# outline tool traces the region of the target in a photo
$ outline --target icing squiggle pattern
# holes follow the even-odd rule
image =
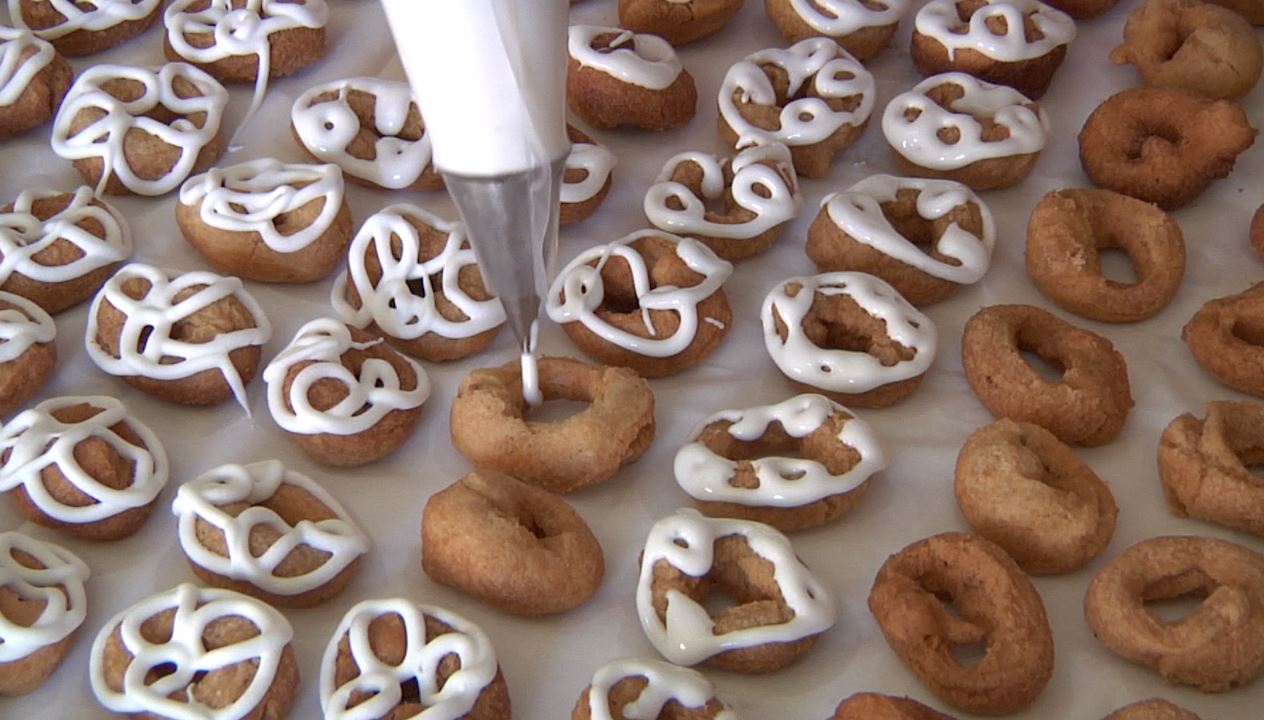
[[[816,31],[830,37],[836,38],[846,36],[864,28],[894,25],[903,17],[909,6],[909,0],[870,0],[866,4],[856,0],[789,0],[789,5],[804,22]]]
[[[37,74],[51,63],[55,56],[55,50],[50,44],[37,38],[30,31],[16,29],[0,25],[0,107],[12,105],[21,97]]]
[[[52,342],[56,336],[56,326],[51,316],[36,304],[21,296],[5,292],[0,292],[0,363],[10,362],[18,358],[34,345]]]
[[[43,0],[66,19],[62,22],[47,28],[32,30],[38,37],[47,40],[54,40],[78,31],[97,32],[107,30],[123,23],[140,20],[152,14],[163,0]],[[8,0],[9,16],[14,24],[29,29],[21,12],[21,0]]]
[[[645,719],[655,720],[661,716],[666,706],[673,700],[685,708],[701,709],[715,698],[715,691],[709,680],[697,671],[657,660],[638,658],[627,658],[614,661],[600,668],[595,674],[590,686],[588,707],[591,720],[613,720],[609,708],[609,695],[614,686],[627,679],[641,677],[648,681],[635,700],[623,706],[622,717],[631,720]],[[736,714],[726,705],[713,716],[713,720],[737,720]]]
[[[567,182],[563,179],[560,190],[560,201],[564,204],[582,203],[596,196],[605,185],[609,178],[616,161],[614,154],[600,144],[593,142],[574,142],[564,164],[565,171],[582,170],[586,173],[583,179],[573,182]]]
[[[570,56],[583,67],[592,68],[612,76],[624,82],[655,90],[665,89],[672,85],[684,69],[672,45],[657,35],[635,33],[621,28],[586,25],[572,25],[569,30],[568,48]],[[614,35],[602,50],[595,47],[596,41],[603,35]]]
[[[1073,19],[1068,15],[1037,0],[985,0],[986,4],[973,12],[966,23],[961,22],[958,4],[961,0],[931,0],[919,10],[915,17],[915,31],[936,40],[947,49],[949,57],[953,59],[958,50],[969,49],[998,61],[1014,62],[1041,57],[1061,46],[1069,43],[1076,37],[1076,27]],[[1028,17],[1043,37],[1036,40],[1027,40],[1025,21]],[[1004,33],[994,32],[987,22],[994,19],[1004,20]]]
[[[133,245],[130,231],[121,214],[108,204],[94,199],[91,188],[82,186],[74,191],[66,207],[43,221],[31,211],[38,201],[64,194],[59,191],[28,189],[18,196],[11,211],[0,215],[0,285],[16,274],[37,282],[56,283],[69,281],[125,259],[132,253]],[[74,246],[80,256],[62,265],[50,265],[39,262],[34,258],[59,240],[64,240]],[[88,221],[95,221],[104,231],[99,236],[81,226]]]
[[[39,615],[28,625],[15,623],[0,612],[0,663],[8,663],[20,660],[43,648],[63,640],[81,626],[86,616],[86,596],[84,584],[90,574],[87,565],[75,554],[57,545],[38,540],[18,532],[0,532],[0,587],[14,593],[23,601],[43,605]],[[27,567],[14,556],[15,550],[36,559],[42,568]]]

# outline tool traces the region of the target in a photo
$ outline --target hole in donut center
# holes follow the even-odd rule
[[[713,586],[708,592],[703,601],[702,605],[711,617],[715,617],[720,615],[725,612],[742,604],[740,599],[723,587]]]
[[[1147,611],[1157,620],[1166,624],[1180,623],[1198,611],[1200,605],[1217,586],[1217,582],[1199,569],[1192,569],[1181,573],[1155,579],[1142,589],[1141,598]]]
[[[1043,357],[1025,348],[1020,348],[1019,352],[1024,361],[1044,380],[1055,383],[1061,383],[1066,369],[1061,364],[1055,360]]]
[[[401,692],[401,702],[419,703],[421,698],[419,683],[416,678],[410,678],[399,684]]]
[[[536,406],[527,408],[524,414],[524,419],[530,422],[561,422],[586,410],[591,406],[587,402],[565,399],[548,399]]]
[[[1153,140],[1171,145],[1179,145],[1181,138],[1181,133],[1176,127],[1164,124],[1159,125],[1152,125],[1141,128],[1135,135],[1133,141],[1126,154],[1128,159],[1134,161],[1142,159],[1146,145]]]
[[[1163,623],[1170,624],[1181,621],[1196,611],[1205,598],[1200,592],[1191,592],[1177,597],[1146,600],[1145,607]]]
[[[1231,329],[1231,334],[1239,340],[1248,344],[1258,346],[1264,346],[1264,319],[1242,316],[1235,321]]]
[[[1139,281],[1134,264],[1126,251],[1117,247],[1099,248],[1098,253],[1100,261],[1100,274],[1109,281],[1123,285],[1135,285]]]

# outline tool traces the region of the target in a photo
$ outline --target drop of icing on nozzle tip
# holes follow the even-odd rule
[[[538,321],[534,321],[531,325],[527,339],[520,357],[522,390],[525,401],[532,407],[538,407],[543,401],[542,393],[539,385],[538,366],[536,354],[538,335]]]

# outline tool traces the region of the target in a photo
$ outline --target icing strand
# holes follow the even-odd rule
[[[1068,15],[1037,0],[985,0],[986,4],[974,11],[967,22],[961,22],[958,5],[961,0],[931,0],[919,10],[915,17],[915,31],[936,40],[946,48],[950,59],[954,59],[958,50],[969,49],[998,61],[1015,62],[1042,57],[1060,46],[1070,43],[1076,37],[1076,27],[1073,19]],[[1025,22],[1028,17],[1044,37],[1030,42],[1026,36]],[[987,23],[993,18],[1005,21],[1004,33],[995,32]]]
[[[899,22],[909,8],[909,0],[868,0],[864,2],[857,0],[789,0],[790,7],[806,24],[819,33],[834,38],[843,37],[865,28],[893,25]]]
[[[132,254],[133,245],[130,230],[122,215],[110,205],[93,198],[91,187],[82,186],[74,191],[66,207],[43,221],[31,211],[39,200],[63,195],[61,191],[29,189],[17,196],[12,211],[0,214],[0,285],[16,274],[36,282],[59,283],[73,280],[103,267],[122,261]],[[36,256],[58,241],[63,240],[73,245],[79,256],[63,265],[48,265],[35,260]],[[82,226],[89,221],[95,221],[104,231],[100,237]]]
[[[50,65],[56,55],[52,45],[36,37],[27,30],[16,29],[0,25],[0,108],[12,105],[20,98],[38,73]]]
[[[98,32],[110,29],[123,23],[140,20],[148,16],[158,8],[162,0],[40,0],[50,5],[51,9],[66,19],[62,22],[47,28],[39,29],[30,28],[22,14],[22,0],[8,0],[10,21],[17,26],[30,30],[39,37],[46,40],[54,40],[78,31]]]
[[[34,345],[52,342],[56,336],[56,326],[52,317],[40,307],[26,298],[15,294],[0,291],[0,363],[6,363],[17,359]]]
[[[17,624],[0,612],[0,663],[11,663],[22,659],[43,648],[62,641],[82,625],[86,616],[86,597],[84,584],[90,574],[87,565],[75,554],[57,545],[38,540],[18,532],[0,532],[0,587],[15,594],[21,601],[43,605],[39,614],[30,625]],[[34,558],[43,568],[31,568],[18,561],[14,554],[17,550]]]
[[[576,182],[568,182],[563,179],[560,190],[560,201],[564,204],[582,203],[597,195],[605,185],[616,162],[615,155],[603,146],[595,142],[573,142],[571,150],[565,161],[564,171],[583,170],[586,174],[584,178]]]
[[[621,81],[654,90],[662,90],[672,85],[684,69],[672,45],[658,35],[634,33],[621,28],[586,25],[572,25],[569,30],[568,47],[570,56],[583,67],[592,68],[612,76]],[[598,49],[595,42],[603,35],[615,35],[604,48]]]
[[[614,661],[600,668],[594,675],[589,692],[589,713],[591,720],[613,720],[609,710],[609,693],[614,686],[626,679],[641,677],[648,682],[637,697],[622,708],[622,717],[628,720],[655,720],[661,716],[667,704],[673,699],[686,708],[701,710],[715,697],[714,688],[704,675],[694,670],[653,659],[627,658]],[[714,715],[713,720],[737,720],[736,714],[721,702],[722,708]]]

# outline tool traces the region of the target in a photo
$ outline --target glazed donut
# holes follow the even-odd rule
[[[1127,659],[1154,669],[1168,683],[1192,686],[1204,692],[1221,692],[1248,684],[1264,671],[1264,555],[1220,539],[1189,536],[1164,536],[1138,542],[1105,566],[1090,582],[1084,601],[1085,617],[1096,638],[1108,648]],[[1187,596],[1199,596],[1204,598],[1194,611],[1170,623],[1145,606],[1147,602]]]
[[[620,28],[589,25],[572,25],[569,30],[568,50],[567,99],[570,110],[593,127],[607,129],[625,125],[654,130],[677,128],[687,124],[696,113],[697,91],[693,77],[682,65],[670,42],[656,35],[642,34]]]
[[[189,179],[180,188],[175,216],[183,238],[218,271],[262,282],[306,283],[326,277],[343,258],[353,227],[350,210],[345,200],[342,171],[335,165],[288,164],[272,159],[258,159],[222,168],[217,168]]]
[[[1200,366],[1222,384],[1245,393],[1264,398],[1264,356],[1258,319],[1264,311],[1264,283],[1257,283],[1241,293],[1207,301],[1195,314],[1182,330],[1182,337]]]
[[[55,368],[57,356],[55,343],[56,326],[52,318],[36,304],[21,296],[0,291],[0,417],[8,415],[34,397],[51,377]]]
[[[840,193],[830,193],[822,199],[819,213],[809,229],[805,250],[820,272],[851,270],[872,274],[888,283],[914,306],[930,305],[953,296],[962,286],[979,282],[989,269],[996,236],[995,222],[987,205],[966,186],[952,181],[904,178],[875,173]]]
[[[84,70],[71,87],[54,121],[51,142],[54,153],[72,161],[85,182],[96,187],[96,194],[158,196],[174,190],[192,174],[209,168],[225,149],[220,127],[228,98],[227,91],[210,75],[186,63],[169,63],[156,70],[98,63]]]
[[[162,445],[150,429],[130,416],[121,401],[103,396],[51,398],[19,414],[0,430],[0,491],[7,493],[19,512],[30,522],[62,530],[73,536],[90,540],[115,540],[134,534],[148,517],[169,477],[169,463]]]
[[[58,666],[68,650],[76,632],[86,619],[86,597],[84,584],[90,574],[87,565],[75,554],[57,545],[41,541],[18,532],[0,532],[0,696],[24,695],[33,691],[43,684]]]
[[[858,60],[867,61],[888,45],[900,22],[909,9],[909,0],[765,0],[765,11],[787,42],[795,43],[807,38],[820,36],[832,39]]]
[[[886,106],[882,121],[883,132],[896,162],[904,171],[917,176],[952,180],[963,183],[976,190],[1000,189],[1014,185],[1027,176],[1051,136],[1050,124],[1042,108],[1014,89],[985,82],[959,71],[928,77],[910,90],[898,95]]]
[[[1050,680],[1054,665],[1054,643],[1042,600],[1029,579],[1001,548],[977,536],[961,533],[943,533],[912,544],[887,559],[876,576],[867,602],[889,645],[902,662],[942,701],[965,712],[990,715],[1008,714],[1030,707]],[[984,657],[971,664],[962,664],[950,653],[953,647],[982,642],[986,645]]]
[[[616,162],[614,154],[580,130],[568,124],[566,132],[571,143],[571,149],[565,160],[560,192],[559,225],[566,226],[580,222],[590,216],[604,200],[612,184],[612,170]]]
[[[658,521],[651,529],[641,559],[635,600],[642,627],[651,643],[670,662],[685,666],[703,663],[720,669],[749,674],[774,672],[802,657],[836,621],[837,607],[831,591],[819,582],[797,556],[787,537],[763,523],[723,518],[707,518],[690,509],[682,509]],[[701,604],[712,588],[719,586],[734,597],[736,605],[714,613]]]
[[[1164,700],[1156,698],[1133,703],[1119,709],[1102,720],[1200,720],[1199,716]]]
[[[873,693],[858,693],[844,699],[839,705],[829,720],[956,720],[950,716],[938,712],[914,700]]]
[[[1130,14],[1124,29],[1124,42],[1110,53],[1110,60],[1116,64],[1130,64],[1136,67],[1143,85],[1183,89],[1214,98],[1239,98],[1249,93],[1259,79],[1264,66],[1264,48],[1250,24],[1235,12],[1201,0],[1146,0]]]
[[[11,138],[46,123],[55,116],[73,80],[74,71],[64,57],[55,51],[52,45],[26,31],[0,25],[0,140]]]
[[[263,311],[238,278],[201,271],[174,274],[148,265],[134,262],[119,270],[102,288],[89,307],[85,346],[91,359],[103,372],[123,378],[129,385],[160,399],[183,405],[204,406],[217,404],[231,397],[250,414],[244,388],[255,376],[261,359],[261,347],[271,338],[271,327]]]
[[[1184,275],[1186,254],[1182,229],[1165,213],[1153,205],[1108,190],[1068,189],[1047,192],[1033,210],[1027,227],[1026,268],[1037,288],[1058,306],[1081,317],[1104,322],[1132,322],[1149,318],[1164,308],[1176,294]],[[1100,250],[1119,249],[1125,251],[1138,279],[1129,284],[1104,277]]]
[[[931,0],[917,12],[909,53],[923,77],[953,71],[964,72],[990,83],[1012,87],[1027,98],[1038,99],[1044,94],[1065,57],[1068,44],[1076,37],[1076,25],[1070,16],[1038,0]]]
[[[74,57],[96,53],[118,45],[144,32],[160,17],[163,0],[8,0],[10,22],[17,26],[31,31],[38,37],[51,43],[62,55]]]
[[[1003,418],[970,434],[958,456],[955,469],[955,493],[957,504],[972,531],[1003,548],[1024,571],[1032,575],[1052,575],[1074,572],[1105,550],[1115,531],[1118,508],[1109,487],[1067,446],[1039,425]]]
[[[1261,204],[1253,216],[1249,231],[1249,237],[1251,244],[1257,255],[1264,258],[1264,204]]]
[[[722,140],[738,150],[754,145],[781,143],[790,148],[796,173],[809,178],[821,178],[827,174],[834,156],[853,143],[866,127],[873,109],[876,92],[874,78],[859,61],[829,38],[814,37],[803,40],[786,49],[770,48],[752,54],[733,65],[726,73],[719,92],[719,133]]]
[[[484,471],[471,473],[428,499],[421,518],[422,570],[434,581],[467,593],[498,609],[518,615],[537,616],[558,613],[580,606],[596,593],[605,571],[601,547],[584,519],[560,497],[501,473]]]
[[[742,0],[618,0],[618,17],[619,25],[637,33],[646,33],[659,36],[674,46],[686,44],[714,34],[730,21],[742,6]]]
[[[1214,100],[1178,89],[1138,87],[1124,90],[1107,99],[1090,114],[1079,135],[1080,161],[1085,172],[1096,185],[1156,204],[1166,210],[1176,209],[1194,200],[1216,179],[1225,177],[1232,171],[1237,156],[1252,145],[1256,134],[1241,107],[1229,100]]]
[[[338,165],[351,180],[365,186],[384,189],[429,191],[443,189],[442,178],[432,165],[432,146],[408,83],[368,77],[358,77],[327,83],[311,88],[297,99],[291,109],[291,133],[305,153],[319,161]]]
[[[764,252],[778,239],[787,223],[797,215],[800,201],[797,179],[790,152],[784,145],[777,143],[769,146],[751,146],[724,160],[695,150],[679,153],[668,160],[645,196],[643,207],[650,224],[664,231],[698,239],[722,259],[735,261]],[[722,203],[723,210],[712,209]]]
[[[282,614],[258,600],[227,590],[197,587],[187,583],[137,602],[107,621],[93,643],[90,659],[90,682],[97,700],[111,712],[142,717],[215,717],[227,720],[286,717],[293,703],[300,678],[292,646],[293,628]]]
[[[1188,413],[1180,415],[1168,424],[1161,437],[1158,449],[1159,475],[1170,510],[1179,517],[1194,517],[1222,524],[1264,536],[1264,488],[1248,468],[1260,460],[1260,449],[1264,444],[1264,405],[1254,402],[1207,402],[1205,419],[1201,420]]]
[[[492,341],[506,320],[502,304],[486,287],[462,222],[448,222],[416,206],[400,204],[387,207],[365,220],[348,249],[348,269],[339,275],[332,286],[331,302],[337,314],[351,326],[384,335],[397,348],[410,355],[435,362],[459,359],[481,351]]]
[[[637,658],[626,658],[613,661],[601,667],[581,694],[571,714],[571,720],[630,720],[641,717],[669,720],[736,720],[736,714],[717,697],[710,681],[697,671],[657,660]]]
[[[729,332],[733,317],[722,285],[732,272],[732,264],[719,258],[700,242],[653,230],[644,230],[582,252],[557,274],[544,305],[549,318],[561,325],[568,336],[587,355],[602,364],[629,368],[646,378],[666,377],[698,364],[712,352]]]
[[[398,598],[363,601],[352,607],[342,619],[324,652],[320,672],[320,702],[326,720],[357,720],[365,718],[415,718],[426,712],[438,718],[459,718],[463,720],[507,720],[510,716],[510,696],[490,641],[482,629],[451,611]],[[416,697],[406,697],[403,690],[407,686],[418,688]]]
[[[1079,19],[1089,18],[1103,13],[1115,6],[1120,0],[1045,0],[1047,4],[1062,11],[1074,18]]]
[[[1233,10],[1245,18],[1254,25],[1264,25],[1264,5],[1262,5],[1256,0],[1207,0],[1207,1]]]
[[[884,407],[908,397],[919,387],[936,354],[937,332],[933,322],[903,299],[891,286],[876,277],[856,272],[839,272],[793,277],[778,284],[765,298],[761,311],[765,346],[775,365],[797,389],[819,391],[837,401],[868,408]]]
[[[655,435],[654,396],[648,382],[625,368],[595,367],[570,358],[541,357],[537,362],[539,387],[544,401],[559,399],[589,403],[587,410],[560,421],[538,422],[525,419],[527,403],[523,396],[519,364],[516,360],[496,368],[475,369],[461,383],[451,406],[450,429],[453,445],[477,467],[502,472],[554,493],[571,492],[611,477],[620,468],[637,460],[650,445]]]
[[[966,378],[978,399],[993,416],[1042,426],[1063,442],[1089,447],[1105,445],[1121,432],[1133,403],[1124,358],[1107,338],[1075,326],[1042,309],[1027,305],[997,305],[983,308],[967,321],[962,340],[963,365]],[[1058,382],[1046,379],[1022,357],[1022,351],[1034,354],[1062,372]]]
[[[860,501],[873,475],[887,467],[887,453],[870,425],[843,407],[821,395],[803,394],[773,405],[720,411],[701,421],[674,457],[675,480],[706,515],[758,521],[787,532],[829,523],[851,510]]]

